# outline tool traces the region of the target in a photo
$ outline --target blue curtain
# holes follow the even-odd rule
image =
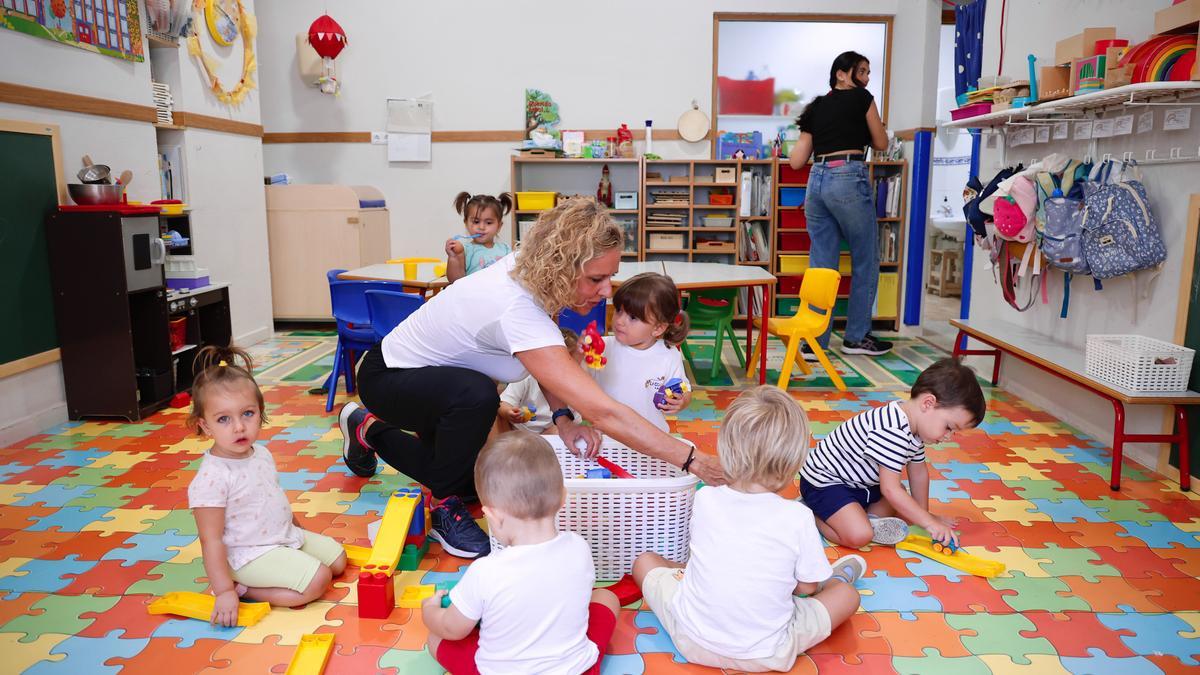
[[[956,95],[961,95],[977,85],[981,74],[984,25],[986,10],[986,0],[974,0],[976,2],[955,6],[955,87]]]

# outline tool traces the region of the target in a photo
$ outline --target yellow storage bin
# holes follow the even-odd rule
[[[517,208],[523,210],[553,209],[555,205],[556,192],[516,192]]]
[[[809,268],[809,255],[795,255],[781,254],[779,257],[779,267],[778,274],[787,275],[803,274]],[[849,254],[842,254],[839,259],[839,273],[843,276],[849,276],[851,273],[851,264]]]
[[[880,273],[878,281],[876,304],[874,315],[887,317],[896,316],[898,307],[898,273]]]

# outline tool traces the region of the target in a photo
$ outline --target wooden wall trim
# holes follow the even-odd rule
[[[263,144],[314,143],[369,143],[371,139],[371,132],[267,132],[262,134]],[[518,143],[524,140],[524,132],[517,130],[446,130],[432,132],[432,142],[439,143],[468,142],[493,142]],[[616,129],[592,129],[583,131],[587,140],[603,140],[610,136],[616,136]],[[671,141],[683,140],[676,129],[656,129],[653,133],[654,140]],[[645,134],[644,129],[633,129],[632,134],[634,140],[644,140]]]
[[[55,348],[50,350],[5,363],[0,364],[0,378],[4,378],[52,363],[59,361],[61,358],[60,348]]]
[[[263,129],[261,125],[183,111],[174,111],[173,116],[176,125],[192,128],[198,128],[259,138],[263,137]]]
[[[903,141],[914,141],[916,133],[923,131],[929,131],[936,135],[936,127],[919,127],[910,129],[900,130],[895,132],[895,137]]]
[[[155,109],[151,106],[128,103],[4,82],[0,82],[0,102],[81,113],[149,123],[154,123],[156,119]]]

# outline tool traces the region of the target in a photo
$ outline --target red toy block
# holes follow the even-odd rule
[[[612,592],[616,595],[621,606],[625,606],[642,599],[642,593],[633,578],[631,574],[626,574],[617,582],[606,589]]]
[[[358,584],[358,613],[360,618],[384,619],[389,617],[395,606],[395,599],[394,580],[389,570],[385,568],[378,568],[373,565],[366,565],[360,574]]]
[[[427,539],[424,534],[416,535],[410,533],[406,538],[405,542],[405,546],[412,545],[420,548],[426,544]]]

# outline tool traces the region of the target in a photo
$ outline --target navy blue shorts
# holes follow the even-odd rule
[[[879,486],[873,486],[869,488],[862,488],[841,484],[824,487],[816,487],[801,477],[800,493],[803,503],[811,509],[817,518],[826,521],[845,506],[851,503],[857,503],[866,509],[868,505],[882,500],[882,494]]]

